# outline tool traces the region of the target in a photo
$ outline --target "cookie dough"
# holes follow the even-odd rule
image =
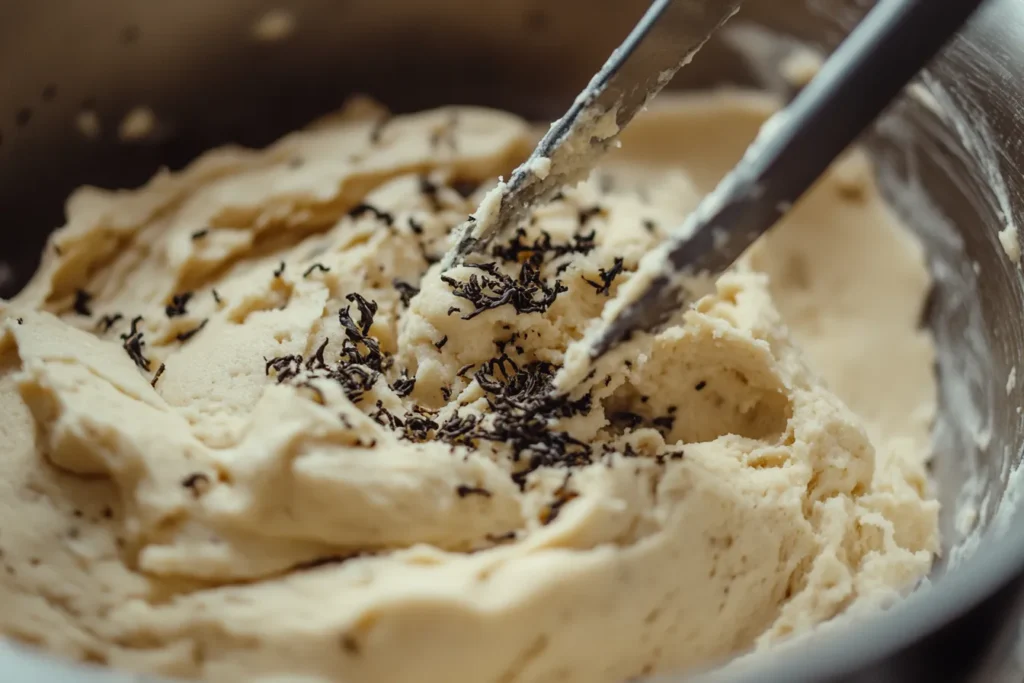
[[[78,190],[67,203],[67,225],[53,235],[37,276],[18,298],[0,305],[0,633],[65,657],[136,671],[217,681],[484,683],[608,682],[711,663],[804,632],[858,604],[886,604],[928,572],[937,547],[937,510],[925,472],[935,400],[932,339],[917,324],[929,283],[921,248],[881,200],[865,158],[853,152],[711,293],[612,373],[591,376],[572,396],[552,399],[549,386],[569,343],[580,338],[647,251],[679,223],[739,155],[776,104],[758,94],[724,93],[663,100],[625,133],[622,146],[588,182],[566,190],[478,263],[439,273],[450,230],[469,215],[490,186],[527,156],[537,133],[514,115],[474,108],[448,108],[395,118],[364,101],[260,151],[228,148],[210,152],[180,173],[162,173],[138,191]]]

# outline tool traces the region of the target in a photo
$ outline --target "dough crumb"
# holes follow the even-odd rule
[[[151,136],[155,131],[157,124],[157,118],[152,109],[146,106],[137,106],[128,112],[122,119],[119,125],[118,132],[119,138],[125,142],[139,142]]]
[[[540,157],[535,159],[531,162],[530,169],[539,179],[543,180],[549,175],[551,168],[551,159],[546,157]]]
[[[101,123],[97,112],[91,109],[86,109],[79,112],[76,116],[75,121],[75,125],[80,134],[90,140],[95,140],[101,135]]]
[[[998,237],[1001,245],[1005,253],[1014,265],[1019,265],[1021,258],[1021,249],[1016,228],[1014,225],[1009,225],[998,233]]]
[[[802,88],[809,84],[820,70],[824,62],[824,58],[820,53],[808,48],[794,48],[788,55],[783,58],[779,65],[779,72],[793,88]]]
[[[251,34],[254,39],[263,42],[278,42],[289,38],[295,31],[297,24],[294,13],[286,9],[278,8],[269,11],[263,15],[252,25]]]

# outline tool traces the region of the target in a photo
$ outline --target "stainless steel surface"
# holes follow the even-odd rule
[[[820,68],[810,83],[773,119],[735,167],[658,250],[649,253],[639,265],[653,276],[643,280],[643,291],[619,294],[611,304],[618,313],[584,341],[591,360],[603,355],[636,332],[651,331],[676,312],[688,297],[683,278],[698,275],[717,278],[792,207],[838,156],[864,132],[963,25],[979,6],[982,0],[937,3],[931,0],[880,0]]]
[[[61,222],[63,200],[74,186],[87,182],[110,187],[138,185],[162,164],[177,168],[205,148],[228,141],[259,146],[337,106],[352,91],[367,91],[400,110],[467,101],[508,108],[541,121],[558,116],[646,8],[643,0],[511,0],[489,4],[466,0],[343,2],[332,0],[234,0],[158,3],[141,0],[41,0],[0,4],[0,257],[12,270],[3,292],[12,293],[34,269],[47,231]],[[1024,528],[1000,518],[1017,500],[1006,493],[1011,470],[1020,461],[1023,383],[1006,392],[1009,369],[1024,370],[1024,292],[1019,271],[1000,249],[997,231],[1024,216],[1024,100],[1019,85],[1024,63],[1024,2],[995,0],[924,78],[921,92],[909,97],[877,126],[868,141],[895,207],[922,238],[938,284],[922,321],[931,327],[942,351],[937,369],[942,380],[934,472],[943,506],[944,556],[931,587],[918,591],[892,612],[791,648],[734,675],[742,680],[812,680],[859,672],[862,680],[915,680],[911,674],[932,674],[932,680],[964,680],[977,661],[961,662],[955,656],[968,642],[937,641],[946,646],[908,661],[914,644],[978,605],[1012,606],[1017,594],[1003,587],[1024,568]],[[861,0],[747,0],[733,24],[757,25],[828,51],[867,8]],[[736,33],[733,41],[713,39],[679,75],[672,87],[703,87],[724,82],[755,84],[770,60],[785,53],[785,38],[757,52],[750,38]],[[6,647],[0,650],[0,669],[9,680],[85,680],[76,668]],[[115,132],[119,119],[140,103],[151,107],[159,118],[158,135],[137,143],[122,143]],[[297,28],[287,40],[271,43],[252,40],[251,27],[267,10],[292,10]],[[981,617],[969,632],[989,662],[1005,662],[1006,633],[995,633],[997,620]],[[971,524],[956,524],[967,499],[977,501],[976,528],[985,532],[972,555]],[[102,127],[97,139],[85,138],[74,124],[82,108],[94,111]]]
[[[697,52],[717,29],[737,12],[741,0],[655,0],[638,23],[576,98],[566,114],[553,123],[529,158],[515,170],[502,190],[496,220],[469,220],[457,228],[455,244],[442,261],[444,270],[459,262],[471,252],[485,250],[495,236],[519,225],[536,205],[548,200],[565,185],[583,180],[606,151],[614,145],[621,131]],[[614,116],[614,131],[602,122],[606,116]],[[536,169],[541,162],[548,167],[539,175]]]

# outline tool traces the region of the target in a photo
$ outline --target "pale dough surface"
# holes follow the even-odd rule
[[[636,122],[603,172],[537,212],[518,243],[545,247],[505,248],[491,272],[462,266],[443,281],[429,264],[490,185],[528,155],[535,132],[513,115],[456,107],[384,120],[365,102],[259,152],[228,148],[209,153],[182,173],[161,175],[137,192],[77,191],[30,287],[2,309],[0,356],[0,632],[65,656],[132,670],[220,681],[273,680],[364,683],[601,683],[707,663],[805,631],[863,601],[884,604],[927,573],[938,546],[936,514],[925,471],[935,399],[931,339],[917,324],[929,284],[921,249],[882,202],[863,157],[849,156],[719,288],[612,374],[594,376],[572,405],[543,404],[544,382],[647,250],[685,215],[742,152],[774,105],[757,95],[725,94],[666,101]]]

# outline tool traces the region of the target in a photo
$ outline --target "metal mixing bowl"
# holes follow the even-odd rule
[[[161,166],[179,167],[205,149],[228,141],[260,146],[338,106],[353,91],[369,92],[399,111],[450,103],[485,103],[546,121],[559,114],[645,8],[643,0],[505,0],[496,4],[461,0],[347,0],[181,0],[170,4],[137,0],[41,0],[0,5],[0,296],[14,294],[33,271],[48,231],[62,222],[63,199],[80,183],[123,188],[138,185]],[[1019,151],[1024,134],[1024,113],[1017,75],[1024,71],[1024,5],[1016,0],[995,0],[866,139],[893,204],[925,242],[937,286],[923,317],[939,341],[941,401],[934,472],[943,509],[944,553],[931,580],[886,614],[824,631],[812,639],[719,675],[734,680],[953,680],[1020,681],[1024,675],[1012,665],[1024,585],[1024,526],[1014,523],[1018,495],[1012,482],[1021,451],[1021,386],[1007,387],[1011,367],[1024,373],[1024,303],[1020,271],[1005,256],[996,234],[1019,219],[1024,207],[1024,172]],[[856,0],[749,0],[732,25],[758,26],[762,40],[735,31],[710,43],[678,77],[675,88],[702,88],[724,83],[785,87],[773,74],[793,39],[822,50],[832,49],[871,3]],[[7,645],[0,645],[0,671],[12,680],[126,680],[110,672],[89,672]],[[117,134],[118,121],[138,104],[152,108],[158,124],[142,141],[123,142]],[[268,11],[285,9],[295,18],[294,32],[281,41],[255,41],[252,25]],[[98,136],[82,135],[98,122]]]

